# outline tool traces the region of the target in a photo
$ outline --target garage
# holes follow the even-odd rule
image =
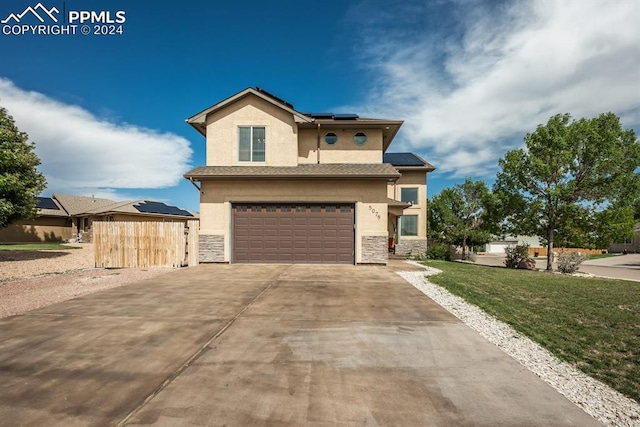
[[[266,204],[248,203],[232,204],[233,216],[233,262],[240,263],[313,263],[354,264],[354,204],[315,204],[273,203]]]
[[[505,253],[505,249],[509,247],[513,247],[518,244],[518,240],[507,240],[505,241],[493,241],[486,244],[484,250],[486,253],[490,253],[504,255]]]

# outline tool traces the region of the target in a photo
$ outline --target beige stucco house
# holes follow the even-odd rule
[[[385,154],[403,122],[395,120],[361,118],[354,114],[300,113],[287,102],[261,89],[248,88],[187,119],[188,123],[206,138],[206,164],[184,175],[200,190],[200,262],[267,263],[316,263],[387,264],[391,237],[396,237],[395,251],[405,253],[426,250],[426,174],[435,168],[411,153]]]
[[[9,242],[14,243],[31,242],[70,241],[92,242],[92,221],[186,221],[196,219],[196,215],[180,208],[159,202],[142,200],[134,201],[129,200],[117,202],[109,199],[83,196],[60,194],[55,193],[52,197],[39,197],[37,203],[38,217],[34,219],[18,222],[0,230],[0,242]]]
[[[609,252],[618,253],[626,252],[631,253],[640,253],[640,223],[636,223],[634,227],[634,233],[633,237],[626,239],[625,241],[612,244],[609,249]]]

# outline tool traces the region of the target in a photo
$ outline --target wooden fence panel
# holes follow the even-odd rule
[[[124,221],[112,222],[94,221],[92,226],[95,257],[95,266],[105,268],[122,268],[177,267],[185,265],[197,265],[197,250],[189,251],[195,254],[196,258],[187,260],[187,243],[185,233],[185,224],[181,222],[146,222]],[[190,227],[197,236],[198,227],[195,225]],[[197,242],[190,246],[197,248]]]
[[[554,253],[579,253],[583,255],[597,255],[605,253],[609,253],[607,249],[597,249],[575,248],[554,248]]]
[[[554,254],[579,252],[584,255],[594,255],[609,252],[605,249],[596,249],[574,248],[562,248],[554,247]],[[540,248],[530,247],[528,251],[530,256],[535,257],[533,256],[545,257],[547,256],[547,248],[545,247]]]

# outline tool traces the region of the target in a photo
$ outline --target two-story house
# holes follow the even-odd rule
[[[361,118],[354,114],[300,113],[291,104],[261,89],[248,88],[189,118],[187,122],[206,138],[206,166],[197,167],[185,175],[200,191],[200,262],[263,263],[312,263],[387,264],[391,237],[397,240],[396,250],[402,253],[424,251],[426,246],[426,173],[435,169],[429,163],[410,153],[385,154],[403,122],[395,120]]]

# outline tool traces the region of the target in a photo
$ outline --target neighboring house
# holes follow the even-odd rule
[[[33,220],[24,221],[12,224],[5,229],[0,229],[0,242],[76,241],[89,242],[93,239],[91,233],[91,225],[94,220],[111,221],[185,221],[197,218],[191,212],[158,202],[140,200],[134,201],[117,202],[109,199],[61,194],[54,194],[51,198],[45,197],[38,197],[38,217]]]
[[[206,138],[206,166],[199,167],[184,175],[200,190],[200,262],[387,264],[390,237],[398,234],[397,250],[408,251],[426,250],[426,173],[435,168],[413,154],[385,154],[403,122],[395,120],[361,118],[356,114],[300,113],[291,104],[260,89],[248,88],[189,118],[187,122]]]
[[[485,245],[484,252],[503,255],[505,254],[505,248],[513,246],[529,244],[530,249],[543,248],[539,237],[535,236],[517,236],[507,235],[505,236],[494,236],[493,240]]]
[[[75,237],[72,225],[72,220],[68,213],[60,204],[57,200],[52,198],[38,197],[37,205],[38,217],[32,220],[19,221],[10,225],[5,228],[0,228],[0,242],[9,242],[13,243],[24,242],[46,242],[67,241]]]
[[[612,244],[610,248],[609,247],[609,252],[617,253],[621,253],[625,251],[631,253],[640,253],[640,223],[636,223],[634,229],[634,237],[627,239],[623,242],[617,243]]]

